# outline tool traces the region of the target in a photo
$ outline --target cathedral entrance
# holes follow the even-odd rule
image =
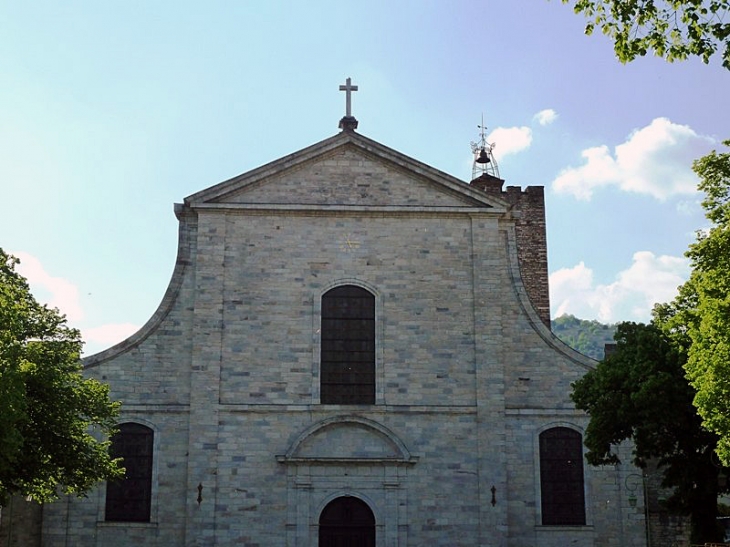
[[[329,503],[322,512],[319,521],[319,547],[375,547],[375,518],[369,506],[358,498],[348,496],[338,498]]]

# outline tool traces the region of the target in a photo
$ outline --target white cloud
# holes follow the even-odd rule
[[[539,125],[544,126],[548,125],[554,122],[558,117],[556,112],[552,109],[545,109],[535,114],[533,118],[537,121]]]
[[[78,288],[71,282],[65,279],[53,276],[46,271],[40,261],[35,257],[25,252],[19,251],[14,251],[10,253],[21,261],[16,270],[27,279],[36,300],[53,308],[58,308],[61,313],[66,315],[69,325],[80,329],[82,333],[82,339],[85,343],[84,354],[94,353],[124,340],[137,331],[140,327],[132,323],[110,324],[90,328],[86,328],[77,324],[85,317],[80,301]]]
[[[82,329],[82,333],[84,341],[91,345],[96,345],[111,346],[124,340],[141,328],[137,325],[129,323],[123,323],[121,324],[108,324],[92,328]]]
[[[521,127],[515,127],[505,128],[499,127],[493,130],[487,138],[488,143],[494,144],[493,153],[498,161],[508,155],[517,153],[528,148],[532,142],[532,130],[528,127],[523,126]]]
[[[494,146],[493,153],[498,162],[504,158],[504,157],[521,152],[531,146],[533,138],[533,132],[531,128],[526,126],[512,127],[496,127],[486,138],[487,142]],[[557,118],[557,113],[551,109],[544,109],[533,116],[533,119],[543,126],[550,124]]]
[[[553,182],[553,187],[556,192],[572,194],[579,199],[589,200],[594,190],[607,186],[616,186],[624,191],[651,195],[657,199],[664,200],[675,195],[692,194],[696,192],[697,177],[691,169],[692,161],[707,153],[714,141],[708,137],[700,136],[688,126],[672,123],[668,118],[656,118],[647,126],[633,132],[624,143],[617,145],[612,155],[608,146],[604,145],[587,149],[581,153],[585,163],[579,167],[571,167],[562,171]]]
[[[676,211],[680,214],[684,216],[690,216],[696,214],[702,210],[701,204],[701,200],[697,199],[695,200],[681,200],[676,203]]]
[[[63,278],[50,275],[37,258],[25,252],[20,251],[11,253],[19,259],[20,263],[17,267],[17,271],[27,279],[35,298],[40,302],[45,302],[50,308],[58,308],[61,313],[66,315],[68,321],[79,321],[85,316],[80,303],[78,288],[71,282]]]
[[[686,280],[689,274],[689,262],[685,258],[665,255],[657,256],[647,250],[634,253],[632,264],[616,276],[616,280],[609,284],[595,284],[593,277],[593,271],[582,262],[574,267],[557,270],[550,275],[551,298],[553,317],[558,317],[564,314],[571,314],[582,319],[595,319],[605,323],[612,323],[620,321],[638,321],[647,322],[650,318],[650,313],[655,303],[667,302],[673,299],[677,292],[677,288]]]

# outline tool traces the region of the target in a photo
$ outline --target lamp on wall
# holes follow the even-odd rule
[[[628,498],[628,500],[630,507],[635,508],[637,504],[637,497],[635,493],[636,492],[630,492]]]
[[[637,504],[638,498],[636,492],[640,484],[643,484],[644,477],[641,474],[632,473],[627,475],[625,479],[625,486],[627,491],[629,492],[628,497],[628,502],[630,507],[635,508]]]

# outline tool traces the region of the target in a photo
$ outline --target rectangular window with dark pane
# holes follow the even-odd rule
[[[375,299],[373,294],[359,286],[345,285],[334,288],[323,295],[322,300],[321,325],[321,374],[320,401],[324,404],[375,404]]]
[[[578,432],[566,427],[556,427],[545,431],[539,435],[540,459],[540,473],[542,525],[586,525],[583,466],[582,435]]]
[[[113,457],[123,458],[123,466],[126,470],[124,478],[116,481],[109,481],[107,485],[105,517],[106,521],[141,522],[150,522],[153,452],[153,443],[154,435],[152,429],[140,424],[132,423],[124,423],[119,426],[119,431],[112,437],[110,452]]]

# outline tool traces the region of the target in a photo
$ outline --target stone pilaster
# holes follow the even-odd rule
[[[219,410],[219,391],[223,326],[223,294],[225,266],[224,259],[226,223],[225,215],[214,213],[199,219],[198,238],[198,259],[195,272],[195,299],[193,321],[193,343],[191,369],[190,414],[187,495],[186,505],[187,509],[186,546],[214,546],[216,541],[215,518],[217,491],[217,470]]]
[[[503,320],[505,300],[501,290],[508,285],[501,277],[506,262],[504,236],[496,220],[474,215],[472,219],[471,235],[473,263],[473,322],[474,355],[475,363],[476,433],[478,468],[479,518],[479,545],[505,545],[507,541],[507,478],[505,456],[506,433],[504,412],[505,400],[504,379]]]

